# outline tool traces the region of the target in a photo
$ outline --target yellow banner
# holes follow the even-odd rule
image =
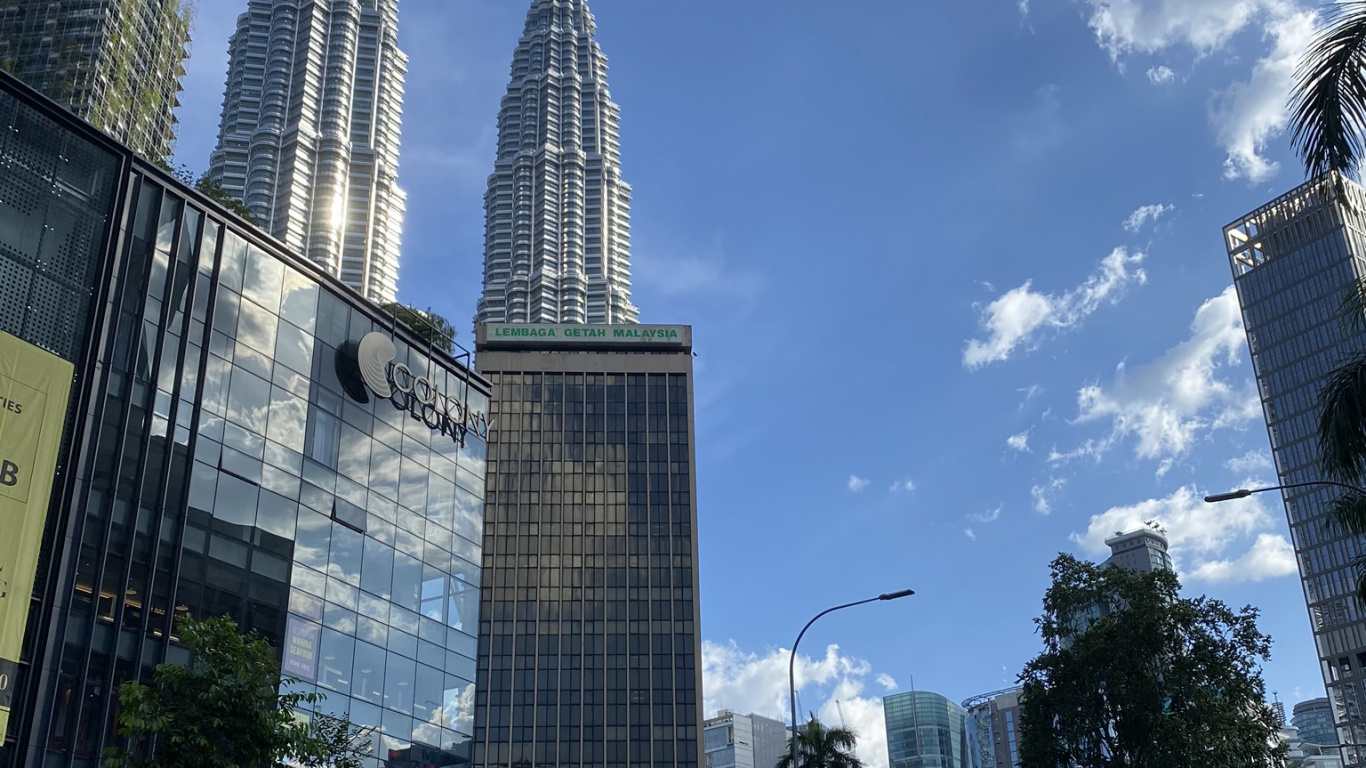
[[[38,559],[56,467],[74,369],[71,363],[0,331],[0,739],[7,730],[18,663],[20,657]]]

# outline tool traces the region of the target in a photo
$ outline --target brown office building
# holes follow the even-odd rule
[[[701,688],[693,428],[691,330],[688,326],[494,324],[477,327],[476,368],[492,384],[476,696],[474,765],[481,766],[637,766],[697,768],[700,754]]]

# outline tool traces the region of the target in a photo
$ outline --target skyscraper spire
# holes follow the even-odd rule
[[[574,323],[635,323],[639,310],[630,302],[629,223],[630,186],[621,179],[618,129],[620,110],[611,99],[606,80],[606,58],[594,39],[595,21],[584,0],[533,0],[512,64],[511,80],[500,109],[497,157],[485,196],[486,222],[483,293],[478,305],[476,322]]]

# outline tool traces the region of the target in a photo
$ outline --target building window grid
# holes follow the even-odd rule
[[[103,439],[128,433],[115,453],[93,451],[90,461],[99,465],[102,454],[109,469],[92,471],[92,476],[106,476],[109,489],[91,488],[85,551],[103,553],[90,576],[95,599],[84,613],[77,602],[72,608],[72,621],[84,622],[83,634],[95,634],[101,624],[116,628],[102,646],[94,642],[79,650],[68,649],[62,668],[75,704],[52,720],[50,746],[69,753],[65,760],[97,755],[104,744],[104,728],[84,726],[73,743],[67,734],[75,734],[72,717],[83,723],[109,723],[108,697],[98,691],[111,691],[120,680],[150,674],[151,666],[166,657],[166,647],[155,638],[163,637],[164,619],[153,627],[154,611],[142,610],[132,632],[133,653],[122,653],[110,663],[121,612],[127,618],[132,596],[123,589],[111,589],[114,598],[106,611],[97,599],[103,583],[112,576],[118,587],[132,584],[147,585],[150,576],[153,589],[169,599],[170,590],[163,586],[167,580],[179,581],[182,556],[179,531],[162,529],[179,523],[168,510],[174,506],[168,497],[173,465],[164,455],[155,478],[147,474],[152,457],[144,433],[153,420],[159,393],[171,405],[165,416],[171,439],[170,449],[184,448],[185,458],[202,454],[188,425],[202,422],[197,413],[188,420],[180,410],[200,401],[196,389],[207,381],[212,355],[203,353],[213,337],[205,313],[213,303],[194,291],[212,290],[217,285],[194,266],[195,250],[180,244],[208,242],[215,251],[223,238],[204,236],[200,228],[207,227],[216,233],[218,224],[189,209],[196,232],[185,234],[179,213],[170,221],[175,236],[167,243],[157,243],[154,235],[144,238],[142,248],[149,252],[149,260],[129,259],[124,263],[123,296],[110,299],[111,312],[117,329],[108,335],[110,351],[123,347],[126,372],[112,367],[102,412],[113,412],[115,421],[107,424]],[[111,541],[127,539],[129,530],[135,540],[147,540],[152,553],[142,560],[111,561]],[[126,310],[137,305],[141,288],[155,282],[166,290],[182,292],[178,304],[150,297],[145,305],[158,307],[156,317]],[[170,362],[160,358],[173,353],[179,363],[193,350],[197,371],[171,370],[172,391],[157,393],[158,374]],[[449,668],[455,663],[472,680],[475,662],[448,655],[438,663],[428,655],[423,660]],[[445,706],[461,706],[460,721],[469,716],[466,680],[452,699],[449,690]],[[470,562],[471,588],[477,588],[478,543],[470,542],[461,552]],[[473,634],[467,644],[442,636],[442,641],[473,656]],[[116,525],[117,511],[128,508],[124,515],[137,515],[131,525]],[[146,504],[131,505],[129,501],[147,498],[147,490],[153,490],[156,501],[149,510]],[[473,632],[477,601],[473,603],[463,632]],[[415,728],[410,725],[408,731],[395,734],[397,747],[412,737]],[[156,195],[157,186],[144,182],[139,195]],[[144,571],[156,571],[141,578],[133,571],[140,561]],[[149,212],[149,206],[134,202],[133,211]],[[180,382],[188,382],[193,392],[179,392]],[[165,321],[174,314],[178,327],[170,329]],[[134,226],[128,236],[130,251],[138,228]],[[213,273],[213,255],[208,256],[208,273]],[[439,599],[451,597],[448,583]],[[149,548],[135,545],[127,548],[135,552]],[[140,398],[127,396],[136,390],[144,393]],[[166,334],[158,338],[156,328],[165,328]],[[163,338],[176,340],[173,346],[162,342]],[[168,558],[165,549],[174,547],[174,554]],[[140,668],[130,660],[143,659]],[[219,456],[227,449],[217,445]],[[454,467],[457,459],[452,456],[449,466]],[[196,328],[199,336],[186,332]],[[159,274],[160,267],[171,268]]]
[[[504,586],[496,577],[485,579],[485,614],[494,618],[483,631],[492,641],[480,651],[490,723],[476,723],[476,742],[486,745],[475,761],[490,764],[517,759],[511,743],[535,740],[532,752],[538,762],[555,759],[587,763],[617,760],[606,753],[623,752],[622,762],[643,763],[663,759],[696,762],[693,705],[691,654],[680,654],[679,668],[671,670],[672,646],[692,631],[690,612],[685,623],[670,607],[671,592],[691,606],[691,570],[679,572],[687,587],[649,587],[670,580],[671,561],[691,559],[691,539],[677,543],[689,557],[669,556],[667,539],[652,553],[626,544],[647,539],[650,512],[679,506],[690,516],[690,496],[650,495],[654,481],[668,489],[668,461],[648,462],[650,445],[669,446],[669,380],[656,373],[660,387],[649,387],[645,374],[488,374],[501,391],[497,461],[490,466],[488,549],[496,573],[512,577],[516,586]],[[562,600],[547,601],[526,585],[537,564],[535,557],[564,558]],[[560,657],[517,646],[517,665],[530,667],[521,674],[512,670],[512,641],[524,642],[540,623],[555,626],[562,650]],[[683,756],[650,755],[644,751],[650,740],[687,740]],[[613,586],[603,577],[617,561],[645,579]],[[536,465],[555,490],[515,488],[515,477],[533,478]],[[518,538],[508,530],[515,520],[520,526],[560,529],[559,540],[544,538],[541,531]],[[509,723],[507,715],[535,691],[544,704]],[[517,621],[499,621],[495,600],[518,600]],[[582,727],[557,706],[574,703],[581,696],[586,705]],[[676,621],[675,636],[649,634],[650,625]],[[577,658],[583,669],[561,670],[558,683],[544,673]],[[611,618],[611,594],[619,589],[625,600],[617,619]],[[629,658],[626,667],[602,670],[602,662],[617,655]],[[685,380],[676,374],[675,404],[686,403]],[[664,420],[649,423],[652,406],[664,405]],[[601,480],[621,477],[615,490],[600,488]],[[509,688],[519,674],[529,676],[528,685]],[[584,542],[599,542],[598,554],[585,552]],[[648,490],[633,490],[631,477],[639,477]],[[588,657],[580,649],[589,644],[602,649]],[[608,699],[597,701],[602,685],[609,685]],[[559,553],[536,553],[543,542]],[[680,446],[686,458],[686,421]],[[614,637],[610,627],[619,622],[623,632]],[[602,518],[582,512],[605,508]],[[632,414],[631,402],[641,403],[641,413]],[[636,419],[640,428],[631,432],[627,420]],[[579,562],[593,571],[574,572]],[[645,509],[644,522],[630,522]],[[550,723],[532,726],[536,716]],[[686,463],[675,468],[686,477]],[[607,544],[620,535],[620,546]],[[667,538],[670,523],[662,523]]]

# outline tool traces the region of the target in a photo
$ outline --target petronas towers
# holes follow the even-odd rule
[[[630,186],[621,178],[618,128],[620,113],[606,85],[606,58],[594,39],[595,21],[584,0],[534,0],[511,66],[511,80],[500,108],[496,164],[485,194],[484,284],[475,322],[558,323],[635,323],[639,312],[630,300]]]
[[[374,302],[394,302],[397,287],[400,241],[406,196],[397,183],[403,92],[408,57],[397,47],[397,0],[249,0],[229,44],[230,62],[217,146],[210,160],[209,178],[244,203],[260,226]]]

